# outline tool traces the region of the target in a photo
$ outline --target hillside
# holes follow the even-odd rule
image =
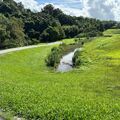
[[[54,6],[50,5],[50,4],[45,6],[42,10],[41,12],[33,12],[29,9],[25,9],[23,5],[20,3],[16,3],[12,0],[3,0],[3,2],[0,2],[0,49],[4,49],[17,47],[30,45],[37,44],[44,42],[44,43],[57,41],[65,38],[82,37],[90,37],[101,36],[103,31],[107,29],[114,27],[112,26],[119,28],[118,23],[114,21],[102,21],[90,18],[85,18],[81,16],[80,17],[70,16],[65,14],[59,9],[55,9]]]
[[[81,54],[81,58],[84,63],[79,67],[70,72],[64,73],[59,73],[46,67],[44,60],[47,55],[50,51],[53,46],[42,47],[30,49],[3,55],[0,56],[0,91],[0,108],[5,111],[10,112],[13,116],[16,115],[28,119],[48,119],[66,119],[97,120],[119,120],[120,116],[120,48],[120,36],[119,29],[106,30],[103,37],[98,37],[91,41],[87,43],[83,46],[83,50]],[[70,38],[67,42],[72,40]]]

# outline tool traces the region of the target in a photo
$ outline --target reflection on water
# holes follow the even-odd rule
[[[76,49],[72,52],[71,52],[68,54],[64,56],[63,56],[57,69],[58,72],[67,72],[73,69],[73,64],[72,59],[74,55],[74,52],[75,54],[76,50],[80,50],[81,52],[82,48],[78,48]]]
[[[61,72],[65,72],[69,71],[73,69],[73,66],[72,59],[76,50],[72,52],[64,56],[63,56],[57,69],[57,71]]]

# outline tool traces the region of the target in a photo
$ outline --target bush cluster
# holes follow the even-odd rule
[[[76,50],[76,52],[75,52],[72,60],[73,62],[73,67],[76,67],[81,65],[81,51],[80,50]]]
[[[57,67],[57,66],[60,62],[60,60],[63,54],[63,52],[65,48],[66,44],[62,43],[64,44],[60,44],[59,47],[54,47],[52,48],[50,53],[45,60],[47,66],[52,67]]]

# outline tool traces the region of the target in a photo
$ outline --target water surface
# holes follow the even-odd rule
[[[65,72],[69,71],[73,69],[73,64],[72,59],[76,50],[72,52],[71,52],[68,54],[64,56],[63,56],[57,69],[57,71],[61,72]]]

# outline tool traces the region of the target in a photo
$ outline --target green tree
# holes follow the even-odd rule
[[[25,36],[24,32],[23,25],[22,21],[13,17],[9,19],[7,19],[4,15],[0,15],[0,49],[15,47],[24,46],[26,41],[25,40]]]
[[[55,27],[49,26],[48,28],[44,30],[41,36],[42,40],[42,41],[46,42],[45,41],[47,42],[51,42],[59,40],[65,37],[65,34],[61,26],[53,26]]]
[[[10,24],[9,21],[4,15],[0,14],[0,49],[4,49],[6,47],[5,44],[5,40],[10,38],[10,33],[9,35],[10,31],[8,31],[8,28]]]
[[[42,10],[43,13],[44,11],[44,13],[53,15],[54,7],[53,5],[49,4],[45,6]]]
[[[79,28],[75,25],[71,26],[63,26],[63,29],[67,38],[71,38],[76,36],[76,34],[77,36],[79,32]]]
[[[23,20],[17,19],[14,17],[13,16],[10,20],[11,25],[10,26],[10,36],[12,40],[12,45],[14,45],[10,47],[14,47],[23,46],[26,44],[25,38],[24,29],[23,30],[24,25],[22,21]]]

